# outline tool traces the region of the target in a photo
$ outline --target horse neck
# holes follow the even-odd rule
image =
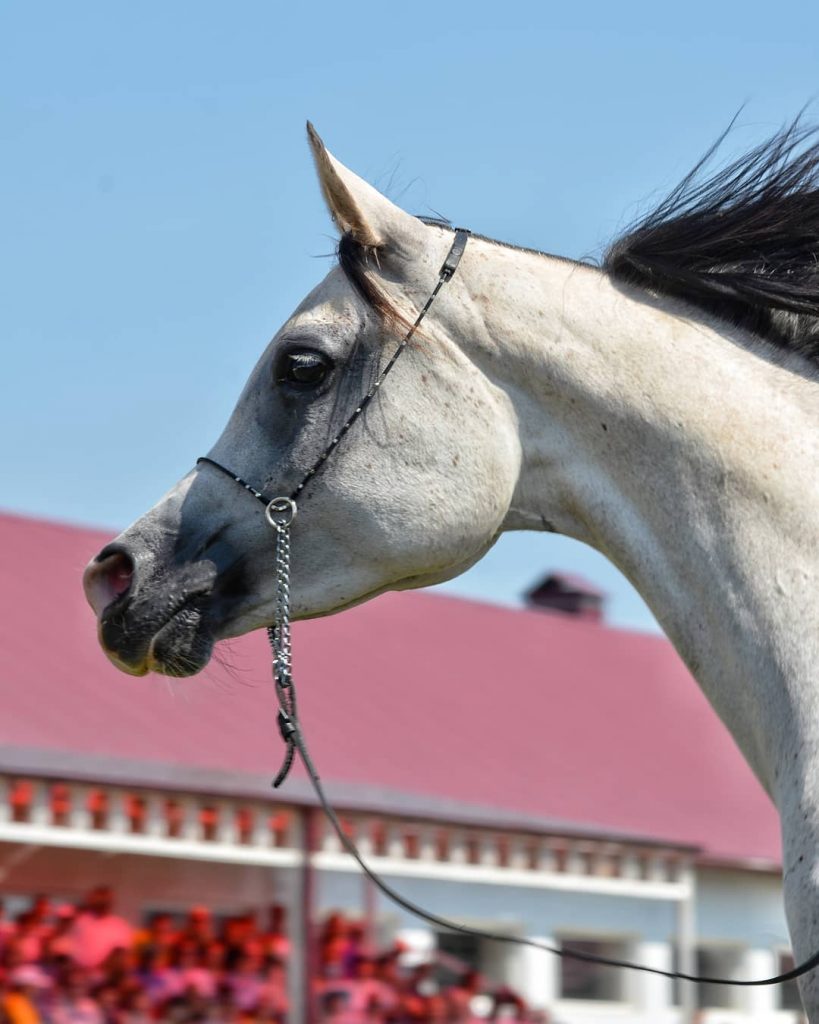
[[[591,544],[615,563],[640,591],[767,787],[774,789],[778,766],[795,727],[817,732],[801,739],[819,746],[811,683],[818,683],[816,586],[819,581],[819,490],[815,466],[819,465],[819,386],[705,323],[685,318],[683,309],[621,291],[599,271],[564,261],[488,247],[469,285],[481,318],[475,357],[514,403],[521,437],[524,465],[506,528],[553,529]]]

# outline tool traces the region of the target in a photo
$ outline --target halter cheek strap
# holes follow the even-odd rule
[[[296,513],[296,503],[308,482],[317,475],[353,425],[371,403],[428,312],[443,286],[454,276],[467,245],[470,232],[460,228],[455,230],[454,240],[439,271],[438,281],[412,324],[403,337],[398,346],[369,389],[341,427],[309,469],[287,499],[275,499],[265,494],[223,465],[209,457],[197,458],[197,464],[208,463],[228,476],[269,508],[274,500],[288,500],[293,503],[293,517]]]

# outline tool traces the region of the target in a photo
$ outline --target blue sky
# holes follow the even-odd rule
[[[325,271],[333,243],[303,138],[308,116],[337,155],[412,212],[438,212],[488,235],[574,257],[591,255],[685,172],[743,104],[747,104],[729,147],[747,146],[815,98],[819,85],[819,7],[814,3],[599,3],[338,3],[88,2],[6,2],[0,6],[0,333],[4,354],[0,390],[3,449],[0,503],[4,508],[117,528],[144,512],[217,436],[254,361],[279,324]],[[457,593],[510,603],[541,572],[557,567],[582,572],[611,594],[611,621],[651,630],[652,618],[628,584],[598,554],[565,539],[521,534],[504,539],[479,566],[447,587]]]

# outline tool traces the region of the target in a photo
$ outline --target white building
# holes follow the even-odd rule
[[[773,810],[731,741],[667,642],[608,629],[594,616],[594,595],[572,599],[571,580],[556,597],[582,614],[519,612],[424,594],[392,595],[340,616],[297,626],[295,668],[306,734],[330,793],[368,861],[400,892],[437,914],[482,927],[669,969],[678,963],[706,973],[743,978],[774,975],[787,963],[788,941],[780,894],[778,828]],[[12,897],[38,892],[71,899],[99,881],[116,886],[121,910],[132,917],[206,901],[218,913],[286,904],[294,951],[290,977],[299,1020],[309,1020],[303,998],[309,959],[308,931],[332,908],[362,915],[381,940],[400,935],[420,957],[440,948],[514,988],[562,1021],[669,1022],[691,1020],[699,1003],[706,1023],[796,1021],[794,988],[678,987],[660,976],[590,968],[521,946],[499,944],[435,930],[375,893],[321,819],[305,777],[296,772],[279,793],[269,789],[281,755],[264,637],[238,642],[200,678],[170,683],[126,678],[106,664],[78,586],[82,565],[103,539],[95,532],[7,516],[1,518],[0,660],[4,714],[0,728],[0,893]]]

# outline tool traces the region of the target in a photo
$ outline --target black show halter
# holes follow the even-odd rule
[[[550,946],[537,940],[474,928],[454,922],[425,910],[403,896],[380,878],[367,864],[346,832],[328,799],[307,747],[298,714],[291,667],[290,612],[290,528],[298,511],[297,502],[308,482],[314,478],[373,399],[426,315],[441,289],[454,275],[467,244],[469,231],[457,228],[453,243],[439,273],[439,279],[417,317],[368,391],[321,454],[288,497],[270,497],[210,457],[200,457],[196,464],[207,463],[228,476],[264,504],[266,520],[276,532],[276,604],[274,624],[267,630],[273,657],[273,675],[279,704],[278,725],[286,750],[284,762],[273,784],[276,788],[284,782],[298,752],[322,808],[343,847],[380,891],[389,899],[413,915],[444,929],[490,940],[535,948],[559,957],[648,973],[689,982],[747,987],[779,984],[796,978],[819,966],[819,951],[801,964],[777,976],[749,981],[708,977],[661,969],[619,959]]]

